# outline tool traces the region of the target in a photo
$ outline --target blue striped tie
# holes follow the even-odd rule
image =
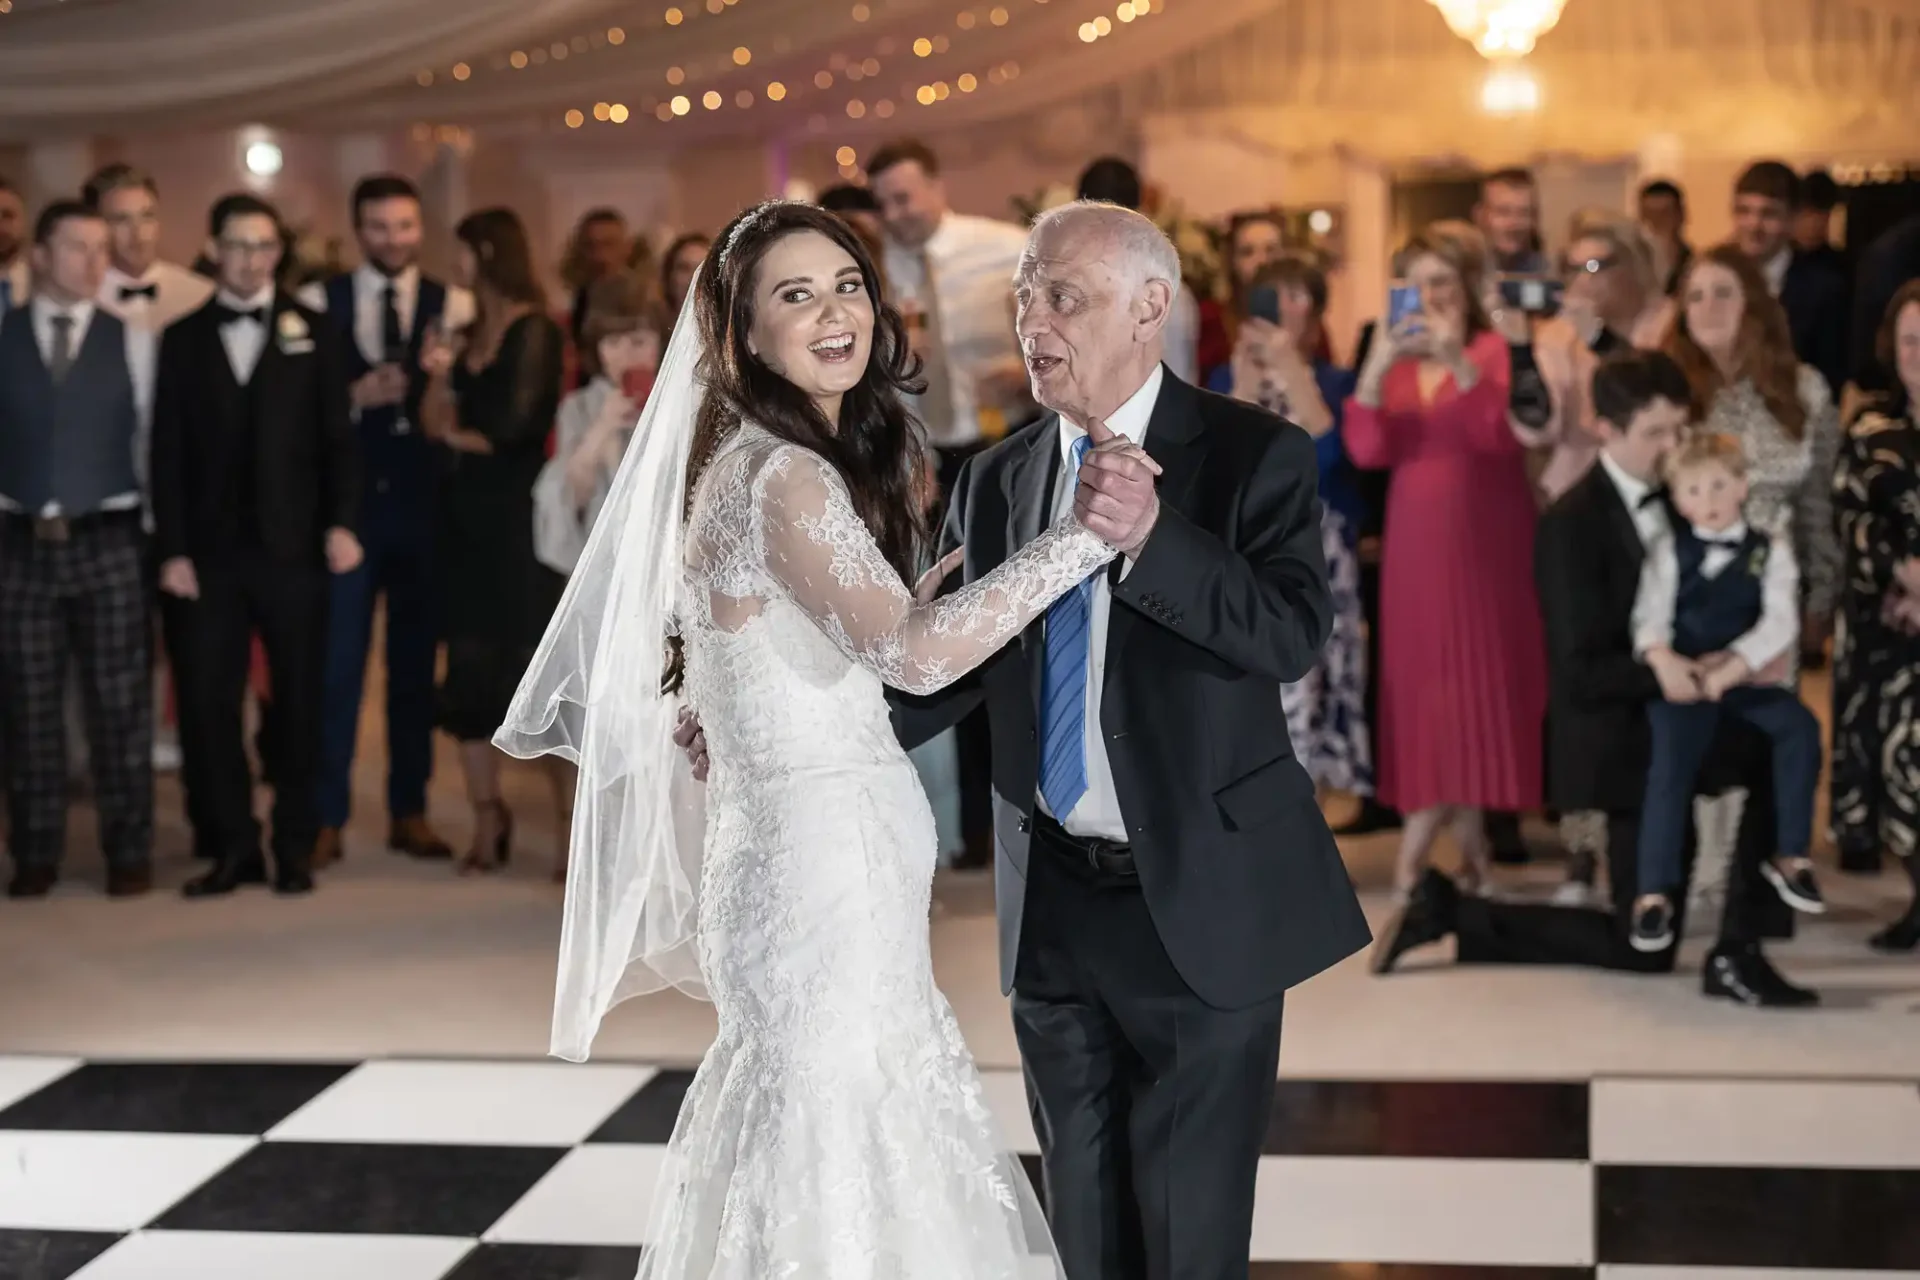
[[[1085,743],[1086,693],[1093,580],[1090,576],[1050,606],[1046,619],[1041,702],[1042,733],[1040,759],[1041,794],[1054,818],[1063,823],[1087,790]],[[1078,481],[1078,471],[1091,443],[1084,435],[1073,443],[1069,463],[1072,469],[1065,500],[1071,503]]]

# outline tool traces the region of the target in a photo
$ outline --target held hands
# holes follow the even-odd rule
[[[1753,672],[1745,660],[1733,654],[1727,654],[1716,663],[1705,665],[1700,681],[1701,696],[1704,700],[1718,702],[1732,689],[1749,682]]]
[[[364,559],[363,549],[354,533],[344,527],[336,527],[328,530],[326,537],[325,552],[330,572],[337,575],[349,573],[358,568]]]
[[[682,707],[672,739],[687,757],[695,780],[703,782],[708,778],[709,761],[704,733],[697,718],[691,708]]]
[[[1136,556],[1150,536],[1160,510],[1155,481],[1163,469],[1137,445],[1111,431],[1101,420],[1088,422],[1089,437],[1094,444],[1080,468],[1074,501],[1075,515],[1083,526],[1127,556]]]
[[[1701,687],[1702,669],[1698,662],[1681,656],[1670,649],[1660,649],[1648,652],[1646,660],[1657,680],[1666,701],[1678,704],[1689,704],[1701,701],[1704,695]]]
[[[167,594],[183,600],[197,600],[199,596],[196,571],[192,561],[186,557],[173,557],[162,563],[160,571],[160,589]]]

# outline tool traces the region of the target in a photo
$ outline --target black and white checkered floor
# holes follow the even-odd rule
[[[612,1063],[382,1060],[357,1063],[173,1064],[0,1056],[0,1278],[28,1280],[631,1280],[660,1157],[691,1073]],[[1256,1277],[1588,1276],[1920,1276],[1920,1086],[1909,1082],[1612,1078],[1590,1082],[1282,1081],[1263,1160],[1253,1247]],[[1011,1147],[1035,1150],[1018,1075],[992,1073],[987,1088]]]

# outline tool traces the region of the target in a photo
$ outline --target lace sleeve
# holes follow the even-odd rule
[[[854,660],[893,687],[914,694],[932,694],[972,670],[1118,553],[1068,515],[980,580],[928,604],[918,604],[872,538],[838,475],[815,454],[785,445],[767,457],[754,487],[765,569],[780,589]]]

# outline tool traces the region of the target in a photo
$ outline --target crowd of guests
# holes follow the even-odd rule
[[[1800,670],[1834,653],[1833,827],[1847,868],[1868,869],[1889,849],[1920,880],[1915,691],[1920,625],[1920,504],[1912,402],[1920,381],[1920,236],[1905,224],[1860,258],[1859,289],[1828,242],[1832,181],[1763,160],[1735,183],[1732,242],[1696,251],[1686,240],[1686,194],[1670,181],[1647,183],[1634,213],[1581,212],[1550,255],[1531,174],[1507,169],[1486,178],[1472,219],[1422,227],[1394,254],[1392,290],[1343,363],[1327,324],[1329,277],[1270,211],[1246,211],[1225,227],[1223,297],[1182,289],[1167,326],[1171,373],[1286,416],[1316,439],[1335,624],[1319,669],[1282,693],[1294,750],[1321,787],[1360,799],[1351,831],[1399,829],[1395,917],[1375,958],[1383,972],[1411,947],[1456,932],[1462,958],[1670,967],[1692,862],[1691,799],[1737,787],[1749,793],[1709,990],[1758,1004],[1811,999],[1767,965],[1758,943],[1825,903],[1809,862],[1818,729],[1795,693]],[[78,685],[112,894],[150,889],[155,719],[177,721],[188,816],[206,869],[186,890],[203,897],[262,880],[295,894],[341,855],[373,617],[384,612],[389,845],[478,872],[506,862],[516,834],[490,740],[606,497],[708,240],[685,234],[657,251],[610,209],[580,219],[561,269],[571,297],[550,306],[524,226],[505,208],[462,220],[452,281],[421,272],[421,201],[404,177],[369,176],[351,196],[360,266],[302,288],[286,277],[288,234],[272,206],[241,194],[214,206],[201,273],[158,261],[158,189],[139,170],[117,165],[39,212],[28,249],[19,197],[0,185],[0,692],[16,898],[44,895],[58,878],[68,790],[69,685]],[[1034,417],[1008,291],[1025,230],[952,211],[936,153],[906,140],[871,156],[866,181],[819,197],[869,241],[923,366],[928,505],[937,507],[966,460]],[[985,724],[971,720],[916,754],[956,861],[988,862],[993,832]],[[1524,858],[1519,815],[1553,814],[1574,857],[1555,904],[1506,903],[1491,895],[1496,863]],[[456,739],[474,821],[458,852],[425,819],[435,729]],[[1155,195],[1127,162],[1106,157],[1082,174],[1080,196],[1150,211]],[[1919,908],[1875,937],[1888,950],[1920,945]],[[276,792],[266,841],[251,806],[256,763]],[[1462,857],[1457,881],[1431,867],[1443,835]],[[250,688],[263,726],[251,759],[241,726]],[[559,765],[550,776],[563,824],[574,782]],[[1848,336],[1872,298],[1870,354]],[[1604,853],[1613,901],[1591,892]]]

